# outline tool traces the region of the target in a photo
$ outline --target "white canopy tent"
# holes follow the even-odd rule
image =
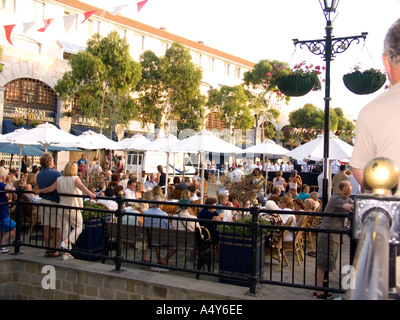
[[[125,152],[125,154],[129,151],[136,151],[137,153],[137,158],[136,173],[138,177],[139,175],[139,151],[143,151],[142,147],[140,146],[146,145],[152,141],[148,139],[141,134],[136,134],[131,137],[132,138],[127,138],[120,141],[118,143],[119,146],[122,147]]]
[[[173,147],[174,151],[178,152],[182,152],[200,154],[202,166],[201,171],[201,201],[203,204],[204,194],[204,173],[205,155],[212,152],[212,153],[233,154],[243,153],[243,150],[219,138],[208,131],[203,130],[190,137],[180,141]]]
[[[317,136],[314,140],[308,142],[292,150],[284,155],[299,160],[305,160],[324,161],[324,135],[322,134]],[[329,149],[328,168],[324,168],[324,172],[326,173],[326,177],[328,177],[328,190],[331,190],[331,162],[334,160],[348,161],[351,156],[353,151],[353,147],[337,137],[334,134],[330,133],[329,140]],[[330,197],[330,192],[328,192],[328,200]]]
[[[167,154],[166,174],[165,185],[165,195],[167,198],[168,194],[168,177],[170,153],[172,153],[176,152],[175,146],[176,146],[179,141],[178,138],[172,135],[166,135],[148,143],[139,147],[144,151],[159,151],[166,152]]]

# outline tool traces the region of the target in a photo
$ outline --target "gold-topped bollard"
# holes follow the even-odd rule
[[[399,183],[400,172],[398,167],[395,162],[388,158],[382,157],[377,157],[368,162],[364,170],[364,180],[367,185],[372,188],[372,194],[387,195],[392,195],[391,189],[395,187]]]

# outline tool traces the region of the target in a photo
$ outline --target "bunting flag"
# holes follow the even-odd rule
[[[84,13],[84,19],[81,23],[81,24],[85,22],[90,16],[96,12],[96,10],[92,11],[89,11]]]
[[[143,7],[148,1],[149,0],[144,0],[139,2],[138,1],[137,6],[138,12],[140,12],[140,11]]]
[[[12,45],[13,45],[12,41],[11,40],[11,35],[12,31],[16,25],[14,24],[12,25],[8,25],[4,26],[7,41]]]
[[[41,32],[45,32],[48,28],[55,18],[45,19],[41,21],[34,21],[22,23],[22,33],[25,35],[32,30],[37,29],[34,31]],[[63,17],[64,28],[66,33],[74,26],[78,18],[78,14],[73,15],[69,15]],[[12,33],[14,28],[17,24],[12,24],[3,26],[5,31],[7,41],[12,45],[13,45],[11,38]],[[132,3],[122,5],[113,7],[109,14],[115,15],[119,13],[128,6],[132,4]],[[96,12],[96,10],[84,12],[84,19],[80,23],[84,23],[88,18]],[[149,0],[144,0],[137,2],[137,9],[139,12],[148,1]],[[36,29],[38,24],[42,24],[40,28]],[[106,8],[101,15],[102,17],[106,11]]]
[[[109,9],[114,9],[112,10],[106,10],[112,15],[116,15],[118,14],[124,9],[128,6],[132,4],[125,4],[117,6],[116,6]]]
[[[31,22],[29,22],[23,23],[23,34],[25,35],[31,31],[35,26],[38,23],[35,21]]]
[[[54,19],[55,18],[50,18],[52,19],[47,19],[43,20],[44,24],[44,27],[41,28],[36,31],[41,32],[47,31],[46,30],[50,25]]]

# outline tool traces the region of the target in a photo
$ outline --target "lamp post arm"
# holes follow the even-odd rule
[[[368,34],[367,32],[363,32],[360,36],[353,36],[337,38],[331,38],[331,46],[332,58],[334,58],[336,54],[339,54],[347,50],[353,42],[359,43],[361,39],[365,40]],[[325,61],[326,50],[327,46],[326,41],[328,39],[304,40],[293,39],[294,46],[299,45],[300,49],[305,45],[309,50],[309,51],[315,55],[319,55],[323,56]]]

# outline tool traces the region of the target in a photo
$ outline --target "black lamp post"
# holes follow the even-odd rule
[[[294,45],[300,45],[300,49],[304,44],[312,54],[322,56],[326,63],[325,78],[325,96],[324,135],[324,168],[323,191],[323,206],[324,208],[328,201],[328,182],[329,162],[329,145],[330,125],[329,127],[330,117],[329,111],[331,97],[330,96],[330,62],[336,57],[334,56],[347,50],[353,41],[360,42],[360,39],[365,39],[368,33],[364,32],[359,36],[355,36],[336,38],[332,36],[333,25],[332,25],[331,14],[336,12],[339,0],[324,0],[322,4],[321,0],[320,0],[320,4],[326,19],[326,36],[324,39],[300,41],[297,39],[293,39]]]
[[[26,129],[28,129],[29,125],[29,106],[31,102],[34,95],[32,92],[28,91],[24,93],[27,105],[26,123]]]

